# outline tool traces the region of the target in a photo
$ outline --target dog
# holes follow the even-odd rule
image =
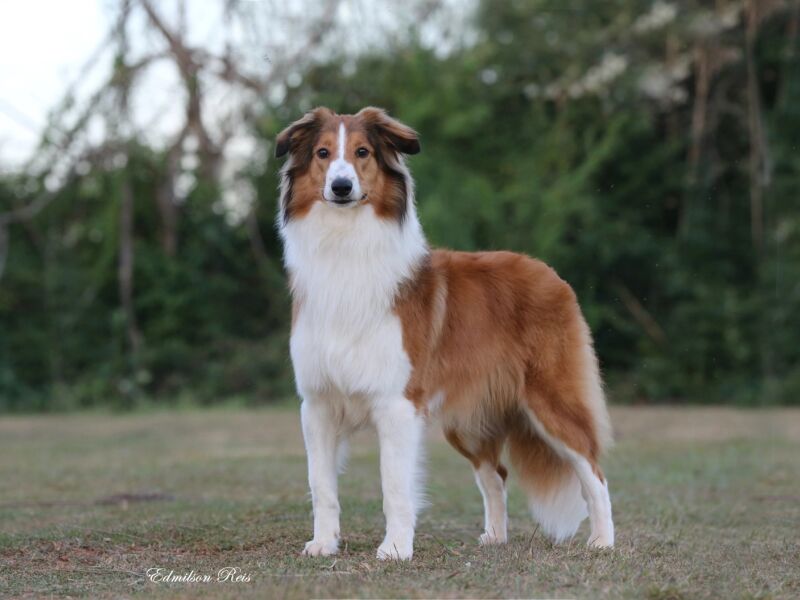
[[[410,560],[420,499],[422,435],[428,417],[438,417],[448,442],[471,463],[485,507],[485,530],[478,540],[482,545],[507,542],[506,468],[500,461],[505,446],[526,493],[533,517],[555,542],[571,538],[588,513],[591,526],[590,547],[613,547],[614,531],[608,485],[597,461],[610,442],[610,424],[592,338],[571,287],[543,262],[512,252],[462,252],[429,248],[416,213],[413,181],[403,156],[420,152],[419,134],[380,109],[368,106],[354,115],[341,115],[321,106],[307,113],[276,136],[275,156],[289,156],[281,170],[278,223],[293,302],[290,350],[299,396],[313,510],[313,537],[302,550],[308,556],[336,554],[340,536],[337,476],[345,460],[347,437],[370,423],[377,430],[386,532],[377,552],[378,559]]]

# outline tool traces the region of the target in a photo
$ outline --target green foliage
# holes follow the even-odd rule
[[[688,2],[674,20],[644,33],[634,25],[651,4],[622,0],[593,4],[591,10],[554,9],[549,1],[482,2],[474,22],[478,41],[444,55],[415,41],[352,59],[337,56],[307,71],[279,105],[267,106],[253,128],[267,148],[282,127],[316,104],[351,113],[368,104],[385,107],[421,132],[423,152],[412,159],[420,218],[432,244],[467,250],[504,249],[530,253],[550,263],[575,287],[592,329],[614,400],[797,404],[800,393],[800,217],[797,192],[800,182],[800,54],[789,11],[777,11],[761,23],[754,59],[770,176],[761,189],[764,204],[763,245],[755,242],[750,162],[753,139],[749,124],[743,19],[712,38],[717,47],[735,51],[711,76],[700,138],[692,137],[697,73],[676,84],[688,97],[656,97],[643,91],[642,80],[706,46],[696,22],[715,16],[710,9]],[[253,221],[231,226],[215,208],[220,190],[197,173],[199,183],[179,206],[178,251],[167,253],[158,238],[163,227],[154,197],[164,175],[165,157],[137,144],[125,168],[96,169],[62,187],[56,200],[32,221],[10,228],[9,260],[0,287],[0,409],[29,409],[111,404],[126,407],[150,399],[190,395],[206,403],[237,395],[258,403],[292,394],[287,346],[289,307],[274,224],[278,164],[253,165],[251,180],[258,198]],[[131,350],[118,287],[119,210],[123,178],[129,178],[135,192],[135,314],[144,342],[138,353]],[[42,182],[7,179],[0,189],[0,210],[24,204],[37,195]],[[254,253],[253,224],[263,250]]]
[[[217,191],[199,185],[181,207],[180,245],[174,256],[167,255],[159,243],[153,186],[157,183],[160,158],[140,149],[133,153],[124,169],[91,174],[65,187],[45,212],[27,230],[16,230],[8,251],[11,257],[0,290],[0,408],[8,410],[108,405],[128,408],[152,398],[175,398],[185,394],[205,403],[245,393],[259,402],[287,396],[291,391],[290,369],[286,355],[285,315],[290,310],[284,288],[274,286],[280,270],[277,251],[270,265],[256,265],[245,231],[231,227],[209,206]],[[119,183],[122,177],[131,177],[135,199],[135,311],[145,345],[136,353],[131,353],[126,336],[126,317],[120,308],[117,278]],[[5,189],[6,204],[24,204],[27,198],[15,198],[13,192]]]

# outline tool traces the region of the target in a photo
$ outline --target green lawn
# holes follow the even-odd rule
[[[0,423],[0,595],[191,596],[278,598],[349,596],[731,598],[800,596],[800,410],[738,411],[723,409],[614,409],[617,444],[603,464],[610,482],[617,529],[617,547],[611,551],[586,550],[586,523],[570,545],[554,546],[537,532],[511,475],[509,545],[479,548],[483,508],[467,462],[431,433],[428,456],[430,506],[421,517],[413,562],[401,564],[381,563],[373,557],[383,533],[375,438],[367,433],[355,440],[349,469],[341,479],[343,550],[337,558],[301,559],[299,551],[310,536],[311,519],[297,409],[254,410],[226,410],[152,413],[129,416],[81,415],[1,418]],[[152,583],[143,574],[151,567],[210,575],[229,565],[250,574],[249,583]]]

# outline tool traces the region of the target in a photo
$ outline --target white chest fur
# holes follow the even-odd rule
[[[427,246],[412,207],[404,224],[378,218],[370,206],[340,208],[317,202],[306,216],[291,221],[280,230],[285,242],[285,261],[292,278],[293,294],[300,304],[291,339],[291,353],[299,392],[303,395],[329,391],[349,395],[379,396],[401,394],[410,376],[411,366],[403,347],[401,322],[391,309],[399,285],[412,274],[414,268],[427,252]]]

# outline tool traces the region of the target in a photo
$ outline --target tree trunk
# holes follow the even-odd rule
[[[769,184],[769,173],[767,147],[762,120],[757,68],[754,54],[760,16],[757,0],[748,0],[746,7],[746,44],[745,48],[747,76],[748,128],[750,141],[749,164],[750,187],[751,231],[752,242],[756,253],[760,258],[763,248],[764,212],[764,188]]]
[[[122,189],[120,212],[119,251],[118,278],[120,300],[124,312],[127,338],[134,360],[137,357],[142,344],[142,336],[138,328],[134,307],[134,240],[133,229],[134,197],[133,192],[128,176],[125,174]]]

